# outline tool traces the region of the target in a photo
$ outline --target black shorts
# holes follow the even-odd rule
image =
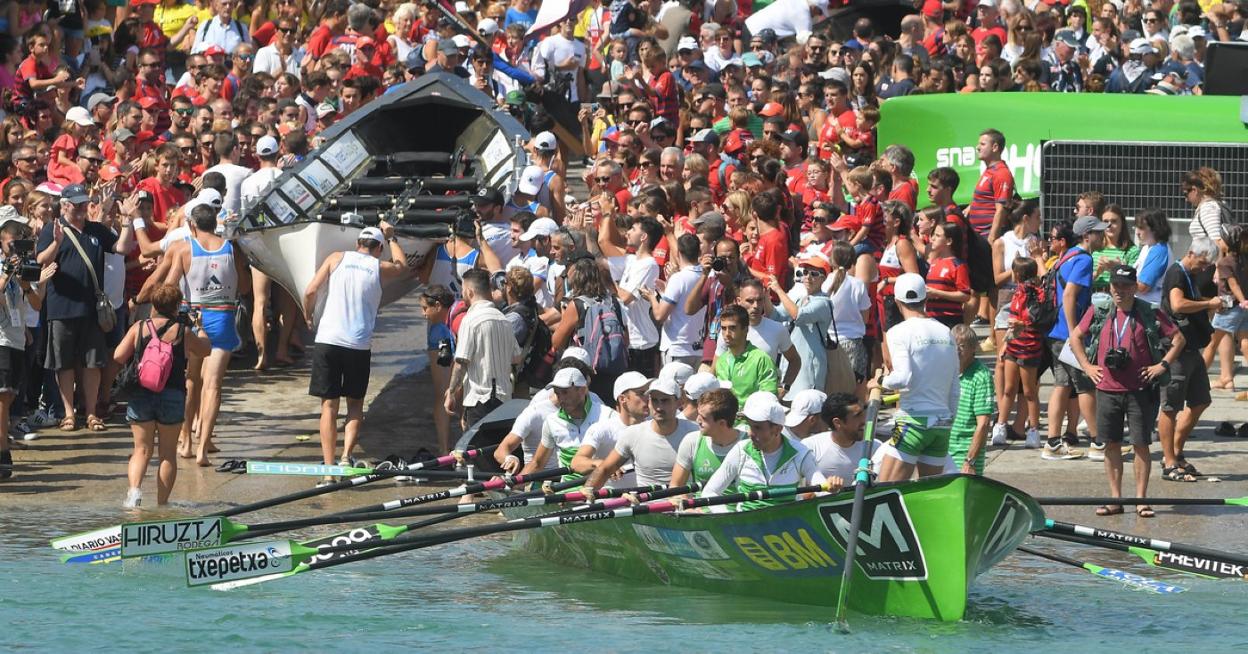
[[[25,383],[26,355],[24,351],[9,347],[0,347],[0,392],[18,393],[22,384]]]
[[[1096,391],[1096,419],[1098,437],[1102,443],[1122,443],[1127,440],[1133,446],[1150,446],[1153,429],[1156,423],[1157,407],[1153,388],[1138,391],[1124,392],[1114,392]]]
[[[104,368],[106,356],[106,348],[105,335],[94,316],[77,318],[53,320],[49,321],[49,345],[44,367],[50,370],[59,371],[81,367],[92,368]]]
[[[1184,350],[1170,369],[1169,381],[1161,390],[1161,411],[1176,412],[1186,407],[1201,407],[1211,404],[1210,384],[1207,370],[1200,352],[1195,350]]]
[[[1005,360],[1010,361],[1016,364],[1020,367],[1029,368],[1040,368],[1043,357],[1039,352],[1032,356],[1019,356],[1007,352],[1002,356]]]
[[[329,344],[315,343],[312,362],[309,394],[324,399],[334,399],[345,397],[352,399],[363,399],[367,391],[370,376],[371,350],[357,350]]]

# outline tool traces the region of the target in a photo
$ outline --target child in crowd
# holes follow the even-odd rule
[[[1005,445],[1007,441],[1006,426],[1020,388],[1026,405],[1027,417],[1026,442],[1028,447],[1040,447],[1038,428],[1040,407],[1038,381],[1043,351],[1043,335],[1031,325],[1028,307],[1039,301],[1038,263],[1033,258],[1017,257],[1012,264],[1012,270],[1017,286],[1008,309],[1009,327],[1005,336],[1005,351],[1000,355],[1004,363],[1003,374],[1004,378],[997,423],[993,431],[992,445]]]
[[[935,226],[931,237],[929,257],[930,267],[926,277],[927,287],[927,311],[929,316],[951,328],[963,322],[963,306],[973,298],[971,290],[967,263],[953,254],[960,248],[963,236],[961,228],[957,225],[946,222]]]
[[[455,347],[455,338],[448,323],[449,313],[455,298],[448,288],[438,283],[425,288],[419,297],[422,313],[427,322],[427,350],[434,387],[434,397],[444,397],[448,386]],[[441,402],[435,402],[433,409],[434,422],[438,440],[439,452],[450,451],[450,416],[445,410]]]
[[[891,176],[886,172],[865,167],[859,167],[850,171],[846,179],[846,190],[855,202],[853,214],[858,223],[858,230],[850,239],[850,243],[855,246],[856,254],[871,254],[878,257],[883,250],[884,240],[884,226],[880,203],[886,199],[891,189]]]
[[[990,416],[994,413],[994,386],[991,372],[975,358],[978,350],[979,339],[972,329],[960,323],[951,330],[957,347],[960,369],[960,391],[957,409],[950,432],[949,451],[961,473],[983,475]]]

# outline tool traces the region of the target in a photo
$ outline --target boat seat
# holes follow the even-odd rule
[[[453,154],[445,152],[402,152],[375,156],[373,162],[392,165],[397,164],[417,163],[436,164],[450,164]],[[474,155],[463,155],[460,160],[466,162],[476,161]]]
[[[480,181],[474,177],[460,178],[430,177],[422,177],[417,179],[422,190],[426,190],[434,193],[450,191],[466,191],[474,194],[480,186]]]
[[[416,183],[415,178],[403,177],[367,177],[354,180],[350,183],[350,191],[401,191],[411,187]]]

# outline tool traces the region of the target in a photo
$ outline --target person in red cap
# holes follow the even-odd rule
[[[368,36],[359,36],[355,41],[351,67],[344,78],[344,81],[359,77],[372,77],[380,80],[383,75],[381,68],[375,63],[377,49],[375,40]]]

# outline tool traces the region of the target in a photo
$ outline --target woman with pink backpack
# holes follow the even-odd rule
[[[128,467],[129,487],[123,507],[136,509],[141,503],[141,484],[158,437],[159,468],[157,478],[157,505],[167,504],[177,473],[176,443],[185,417],[186,383],[185,374],[188,355],[207,356],[212,346],[196,313],[193,317],[178,313],[184,297],[176,285],[161,284],[151,294],[153,317],[133,324],[114,352],[115,362],[124,365],[133,355],[138,358],[126,414],[132,430],[135,445]]]

